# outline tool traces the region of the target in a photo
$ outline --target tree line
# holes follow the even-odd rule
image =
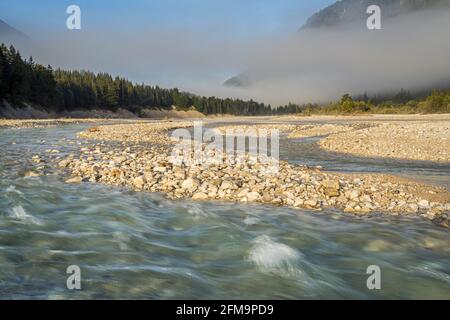
[[[418,114],[441,113],[450,113],[450,88],[446,90],[433,90],[425,95],[421,93],[415,96],[409,92],[403,89],[398,93],[389,98],[378,95],[371,98],[366,94],[354,98],[349,94],[343,95],[340,101],[330,103],[323,105],[310,105],[300,108],[302,114],[332,114],[336,115],[357,114]]]
[[[370,97],[366,94],[353,97],[348,94],[344,95],[340,101],[320,105],[316,104],[290,104],[276,108],[251,100],[247,101],[236,99],[198,96],[190,93],[180,91],[176,88],[168,89],[142,84],[137,84],[121,77],[114,77],[106,73],[95,73],[88,71],[81,71],[53,70],[51,66],[44,66],[34,62],[32,58],[23,59],[18,51],[12,46],[8,48],[3,43],[0,47],[0,108],[4,99],[15,106],[19,106],[25,102],[33,104],[47,111],[60,112],[78,110],[90,110],[97,109],[116,111],[120,108],[128,110],[139,116],[143,114],[145,109],[169,109],[173,106],[183,109],[194,108],[205,115],[218,114],[245,115],[320,114],[388,113],[450,113],[450,90],[435,90],[430,93],[422,93],[414,95],[403,89],[395,95],[389,96],[377,95]]]
[[[273,113],[276,114],[288,114],[311,115],[315,114],[320,115],[341,115],[364,114],[405,114],[450,113],[450,87],[449,89],[433,90],[424,90],[413,93],[403,89],[394,94],[378,94],[370,96],[366,93],[352,97],[350,94],[344,94],[340,100],[328,103],[320,104],[302,104],[302,105],[290,103],[287,105],[278,107]]]

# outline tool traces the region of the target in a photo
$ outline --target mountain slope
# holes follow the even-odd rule
[[[0,18],[0,43],[4,43],[10,45],[12,45],[11,44],[16,46],[27,45],[31,42],[31,39],[26,35],[22,32],[12,27],[2,20]]]
[[[442,6],[450,6],[450,0],[343,0],[335,3],[312,15],[301,29],[306,29],[330,27],[334,27],[356,21],[367,19],[366,9],[371,5],[377,5],[381,7],[383,17],[394,17],[403,14],[410,13],[416,11],[430,9]]]

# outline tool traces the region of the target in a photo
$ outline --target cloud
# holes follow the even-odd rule
[[[396,92],[403,88],[411,90],[418,90],[431,87],[443,83],[450,84],[450,41],[448,41],[448,30],[450,30],[450,12],[429,11],[416,14],[410,14],[386,21],[383,25],[383,30],[370,31],[357,24],[338,29],[304,32],[293,38],[275,39],[265,47],[259,48],[245,74],[253,84],[245,91],[252,92],[261,99],[275,103],[325,101],[337,98],[344,93],[360,94],[366,92],[374,94],[385,92]]]

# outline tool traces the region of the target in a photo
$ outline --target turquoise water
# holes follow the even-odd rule
[[[136,193],[126,189],[89,183],[78,185],[64,184],[65,177],[57,173],[39,177],[24,177],[24,173],[35,166],[30,160],[33,154],[42,153],[49,158],[77,151],[80,146],[76,144],[74,134],[83,129],[83,124],[64,127],[16,130],[2,129],[0,135],[0,299],[126,298],[137,299],[173,299],[177,298],[204,299],[273,298],[278,299],[345,298],[368,299],[429,298],[450,299],[450,232],[419,218],[380,217],[354,218],[335,210],[327,210],[320,213],[280,207],[213,202],[171,201],[158,194]],[[399,164],[389,162],[378,166],[387,171],[401,170],[406,174],[426,171],[423,176],[445,182],[445,168],[421,164]],[[311,146],[310,153],[303,159],[311,164],[328,164],[334,170],[351,171],[337,160],[332,161]],[[370,264],[381,267],[381,290],[368,290],[366,269]],[[68,290],[66,268],[77,264],[81,270],[81,290]],[[297,142],[297,150],[306,150],[303,142],[292,141],[287,149],[281,142],[282,156],[301,163],[301,153],[292,151]],[[370,162],[354,159],[353,170],[370,170]],[[45,153],[46,149],[59,149],[63,154]]]

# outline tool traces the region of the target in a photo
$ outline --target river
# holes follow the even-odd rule
[[[47,154],[49,158],[77,152],[79,146],[74,134],[87,126],[77,124],[58,127],[26,129],[0,129],[0,299],[275,299],[349,298],[354,299],[450,299],[450,232],[420,218],[386,217],[356,218],[331,209],[320,212],[253,204],[235,204],[216,202],[171,201],[158,194],[139,193],[116,187],[90,183],[76,185],[63,183],[66,178],[48,168],[49,175],[37,177],[24,177],[24,173],[34,167],[30,160],[34,154]],[[436,164],[338,156],[324,152],[315,147],[315,139],[281,140],[280,157],[293,162],[322,166],[326,169],[349,172],[381,172],[398,174],[449,187],[450,167]],[[65,284],[69,275],[66,271],[69,265],[78,265],[81,271],[81,290],[69,290]],[[370,265],[379,266],[381,271],[381,290],[369,290],[366,283],[369,276],[366,271]],[[49,149],[59,149],[59,154],[45,152]]]

